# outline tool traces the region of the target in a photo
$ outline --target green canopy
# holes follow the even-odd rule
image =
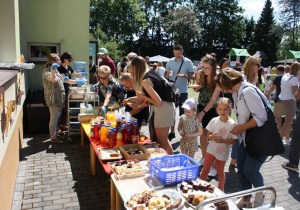
[[[295,51],[289,50],[286,56],[286,59],[300,59],[300,51]]]
[[[227,56],[244,56],[249,57],[250,55],[247,51],[247,49],[243,49],[231,48],[229,54],[228,52]]]

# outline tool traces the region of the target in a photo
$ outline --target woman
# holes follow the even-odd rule
[[[116,107],[120,107],[124,98],[124,95],[120,87],[114,78],[111,74],[111,70],[109,66],[103,65],[99,67],[98,71],[99,83],[94,87],[98,88],[99,99],[99,103],[102,107],[101,108],[101,113],[103,116],[106,112],[108,106]]]
[[[261,67],[258,71],[258,81],[257,85],[262,92],[264,92],[265,88],[265,78],[264,69]]]
[[[219,72],[223,71],[221,70],[228,67],[230,67],[230,63],[228,59],[226,58],[222,58],[221,60],[220,58],[219,65]]]
[[[262,126],[267,120],[267,114],[262,99],[263,99],[266,104],[269,104],[267,99],[261,91],[255,86],[243,80],[241,73],[231,68],[226,68],[215,77],[215,81],[218,87],[222,90],[231,92],[233,96],[238,123],[238,126],[234,127],[231,132],[233,134],[239,136],[239,143],[237,163],[239,177],[242,188],[242,190],[247,190],[252,188],[252,184],[255,188],[257,187],[264,186],[263,176],[259,171],[267,156],[261,156],[258,158],[250,157],[246,149],[245,138],[246,130],[258,126]],[[252,207],[251,198],[250,196],[244,196],[238,200],[237,204],[238,208],[248,207]],[[255,194],[254,207],[260,206],[264,200],[264,196],[263,191]],[[249,119],[252,114],[253,118]]]
[[[296,108],[296,103],[295,96],[298,90],[298,77],[300,69],[300,63],[296,62],[294,62],[291,66],[290,74],[286,74],[282,77],[281,82],[281,92],[279,95],[279,102],[278,102],[285,115],[285,122],[281,128],[280,127],[280,132],[281,136],[283,139],[283,143],[286,145],[290,145],[290,141],[289,136],[290,138],[291,127],[292,121],[295,116],[297,107]]]
[[[163,85],[161,77],[156,73],[152,71],[147,71],[147,65],[144,59],[140,56],[133,58],[131,63],[132,67],[133,87],[136,92],[136,98],[140,100],[145,100],[152,104],[152,108],[154,113],[154,121],[155,131],[157,136],[157,140],[161,147],[166,150],[168,154],[173,154],[173,150],[171,145],[168,139],[168,133],[169,129],[173,124],[175,116],[175,107],[174,103],[164,101],[165,94],[163,90]]]
[[[215,109],[215,104],[220,94],[220,90],[216,87],[214,79],[216,75],[217,62],[214,54],[208,54],[201,59],[202,63],[202,70],[199,70],[196,74],[196,83],[202,87],[196,87],[192,90],[199,92],[198,101],[197,112],[198,112],[197,116],[200,122],[202,122],[203,129],[203,133],[200,138],[201,151],[203,156],[200,161],[200,164],[203,165],[207,147],[208,143],[207,136],[208,131],[205,128],[208,124],[211,119],[218,116],[218,115]],[[212,169],[210,175],[215,176],[216,174],[216,170]]]
[[[65,91],[63,83],[63,78],[60,74],[57,69],[61,61],[57,54],[51,53],[48,57],[46,65],[46,69],[44,69],[42,77],[43,81],[44,93],[44,97],[47,105],[49,109],[50,113],[49,131],[52,144],[53,143],[63,143],[62,139],[58,134],[56,129],[58,124],[58,120],[61,114],[61,111],[65,104],[64,102],[65,98]]]
[[[261,65],[261,61],[259,57],[255,56],[250,56],[246,61],[243,67],[243,78],[248,82],[256,86],[256,85],[258,81],[258,70],[260,69]]]
[[[60,121],[60,126],[58,127],[58,131],[61,135],[62,134],[64,133],[61,131],[68,130],[68,124],[67,126],[68,118],[67,120],[68,115],[67,112],[68,112],[67,108],[68,98],[68,93],[70,84],[76,84],[76,80],[70,80],[72,75],[73,76],[76,78],[79,78],[85,76],[87,76],[87,72],[80,73],[76,73],[72,68],[70,65],[73,60],[73,57],[71,53],[70,52],[66,52],[62,54],[60,60],[61,60],[61,64],[57,69],[66,82],[67,79],[69,81],[64,83],[65,93],[65,105],[63,109],[62,110]],[[69,78],[64,78],[67,77]]]

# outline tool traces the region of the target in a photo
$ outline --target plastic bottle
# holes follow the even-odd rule
[[[110,129],[112,130],[112,135],[111,133],[112,137],[111,140],[112,138],[112,147],[116,146],[117,138],[117,133],[115,128]]]
[[[20,58],[21,63],[24,63],[24,55],[22,54],[21,53]]]
[[[116,126],[117,130],[120,130],[121,128],[121,123],[122,119],[119,117],[117,118],[117,122]]]
[[[107,136],[106,141],[107,139],[106,145],[109,145],[107,146],[112,147],[111,144],[112,140],[111,142],[112,137],[111,132],[109,129],[107,132]]]
[[[105,125],[102,125],[101,130],[101,143],[103,146],[107,144],[106,141],[107,143],[107,129]]]
[[[116,140],[117,138],[116,145],[119,149],[120,144],[121,146],[122,140],[122,135],[121,130],[118,130],[117,135],[117,137]]]
[[[101,128],[103,124],[104,126],[104,118],[101,118],[100,122]]]
[[[95,130],[94,125],[95,124],[91,125],[90,138],[92,141],[94,138],[94,134]]]
[[[132,132],[133,133],[132,138],[132,143],[134,144],[138,144],[139,140],[139,132],[138,121],[135,121],[134,124]]]
[[[127,138],[126,142],[127,144],[131,144],[132,142],[132,130],[130,126],[128,126],[127,129]]]
[[[124,124],[121,126],[122,140],[122,145],[126,144],[127,142],[126,143],[127,137],[127,133],[126,124]]]
[[[94,127],[94,138],[95,140],[99,140],[99,129],[98,122],[95,122]]]

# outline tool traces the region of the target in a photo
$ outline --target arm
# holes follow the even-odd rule
[[[198,117],[199,121],[202,121],[202,119],[206,113],[210,110],[217,100],[220,94],[220,92],[219,88],[216,87],[211,98],[209,102],[201,112],[197,114],[197,119]]]
[[[197,130],[199,131],[193,134],[189,134],[189,136],[187,136],[191,138],[201,136],[203,132],[202,127],[198,127]]]
[[[159,106],[163,105],[162,104],[162,101],[160,97],[157,93],[153,88],[153,84],[150,79],[145,79],[144,81],[143,79],[142,85],[146,91],[149,95],[151,97],[144,96],[146,95],[141,94],[137,91],[136,93],[137,97],[138,98],[146,100],[152,104]]]
[[[107,106],[109,104],[109,100],[112,95],[111,93],[106,93],[105,95],[105,99],[103,105],[103,106]]]
[[[270,95],[276,87],[276,85],[272,84],[271,88],[269,90],[266,94],[266,98],[267,96],[268,100]]]
[[[50,82],[55,83],[57,82],[57,77],[55,73],[55,69],[52,69],[51,67],[50,78]]]
[[[257,127],[258,125],[254,118],[252,118],[252,119],[244,124],[240,125],[238,125],[232,129],[230,133],[235,134],[233,135],[238,135],[242,133],[246,130],[250,129],[251,128]]]
[[[75,77],[75,78],[79,78],[83,77],[82,73],[77,73],[74,71],[71,75]]]
[[[292,89],[293,96],[294,95],[296,95],[298,90],[298,86],[296,85],[291,87]]]
[[[200,76],[201,70],[197,71],[195,76],[196,80],[196,84],[200,85]],[[200,87],[195,87],[191,88],[196,92],[199,92],[202,87],[203,86],[198,86]]]
[[[178,131],[180,135],[180,136],[184,136],[185,134],[186,133],[182,131],[182,127],[183,125],[181,120],[180,119],[178,126]]]
[[[227,140],[220,138],[219,138],[214,141],[218,143],[233,144],[237,142],[237,139],[225,139]]]
[[[298,99],[299,101],[300,99],[300,92],[299,90],[295,96],[297,102]]]

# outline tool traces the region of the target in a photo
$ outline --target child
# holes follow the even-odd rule
[[[202,180],[206,180],[211,167],[214,160],[216,160],[217,164],[217,170],[219,182],[218,187],[219,189],[224,190],[225,178],[224,168],[225,164],[229,157],[231,145],[237,142],[237,137],[229,132],[236,126],[236,124],[233,119],[230,118],[229,115],[231,111],[231,103],[230,99],[223,97],[224,98],[219,98],[216,104],[216,110],[219,116],[212,119],[207,126],[209,143],[205,157],[204,165],[200,177]]]
[[[184,113],[180,118],[178,126],[178,131],[179,133],[182,137],[180,141],[180,145],[181,153],[185,154],[191,157],[192,158],[194,158],[195,152],[199,150],[198,147],[197,136],[201,136],[202,134],[202,126],[200,122],[196,119],[197,103],[195,99],[191,98],[188,98],[181,107],[184,109]]]
[[[267,75],[265,83],[265,88],[264,93],[267,94],[267,93],[271,87],[272,83],[272,81],[270,79],[270,75]]]

